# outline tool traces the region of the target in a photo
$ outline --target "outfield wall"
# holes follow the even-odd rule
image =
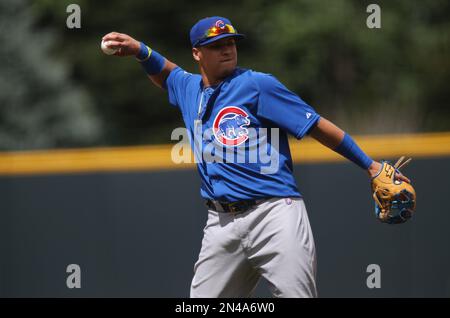
[[[200,182],[195,169],[145,168],[129,170],[124,162],[121,169],[73,171],[42,171],[36,162],[35,172],[19,173],[18,164],[0,168],[3,172],[0,178],[0,297],[188,297],[194,263],[199,251],[206,214],[199,192]],[[296,160],[295,174],[300,190],[304,195],[316,243],[318,258],[318,281],[319,295],[325,297],[450,297],[450,210],[447,204],[450,192],[447,180],[450,174],[450,155],[430,155],[416,157],[404,171],[411,177],[417,192],[417,212],[413,219],[402,225],[383,225],[375,219],[368,180],[365,172],[352,164],[343,161],[323,160],[316,163]],[[367,266],[375,263],[381,268],[381,288],[367,288]],[[68,264],[78,264],[81,270],[81,288],[67,288]],[[28,156],[36,153],[5,153],[0,155],[0,164],[12,156]],[[263,281],[257,291],[256,296],[270,296]],[[60,152],[45,153],[49,161]]]

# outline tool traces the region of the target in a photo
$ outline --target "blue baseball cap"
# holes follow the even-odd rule
[[[191,28],[190,35],[190,40],[193,47],[203,46],[216,41],[223,38],[228,37],[233,37],[241,39],[245,37],[243,34],[239,34],[228,19],[223,17],[216,16],[212,17],[208,17],[200,20]]]

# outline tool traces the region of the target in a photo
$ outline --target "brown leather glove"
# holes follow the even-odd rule
[[[395,179],[395,173],[400,171],[398,170],[411,161],[411,158],[403,162],[406,157],[402,156],[393,167],[388,161],[381,161],[382,167],[376,176],[372,178],[371,184],[373,192],[373,197],[375,201],[375,213],[377,218],[384,223],[397,224],[406,222],[414,213],[416,205],[416,194],[412,185],[406,182]]]

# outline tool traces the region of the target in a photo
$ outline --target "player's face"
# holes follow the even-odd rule
[[[202,47],[198,48],[198,52],[194,52],[194,58],[198,61],[205,72],[215,78],[224,78],[231,74],[237,66],[237,52],[235,39],[231,37],[224,38]]]

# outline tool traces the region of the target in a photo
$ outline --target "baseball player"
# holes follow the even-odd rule
[[[223,146],[227,152],[242,153],[247,159],[254,147],[264,140],[268,146],[268,150],[276,153],[275,168],[268,172],[263,171],[267,163],[257,158],[256,162],[225,160],[221,162],[210,162],[200,159],[197,165],[201,180],[201,194],[208,208],[208,218],[198,260],[195,265],[190,293],[191,297],[250,297],[262,275],[268,282],[274,297],[316,297],[316,257],[314,241],[305,205],[292,172],[293,166],[287,138],[289,134],[299,139],[308,135],[350,160],[373,176],[380,170],[381,164],[368,157],[358,146],[349,135],[319,114],[310,106],[271,75],[237,67],[236,41],[244,38],[227,18],[215,16],[202,19],[193,26],[190,32],[193,59],[198,63],[200,74],[190,74],[145,44],[123,34],[112,32],[103,37],[103,41],[109,41],[109,46],[118,50],[116,56],[135,56],[153,83],[167,92],[169,102],[180,110],[187,129],[195,139],[197,130],[212,132],[198,142],[205,149],[212,143],[216,146]],[[265,129],[272,131],[263,138],[252,138],[250,131]],[[410,181],[398,171],[395,179]],[[196,141],[191,139],[193,147]]]

